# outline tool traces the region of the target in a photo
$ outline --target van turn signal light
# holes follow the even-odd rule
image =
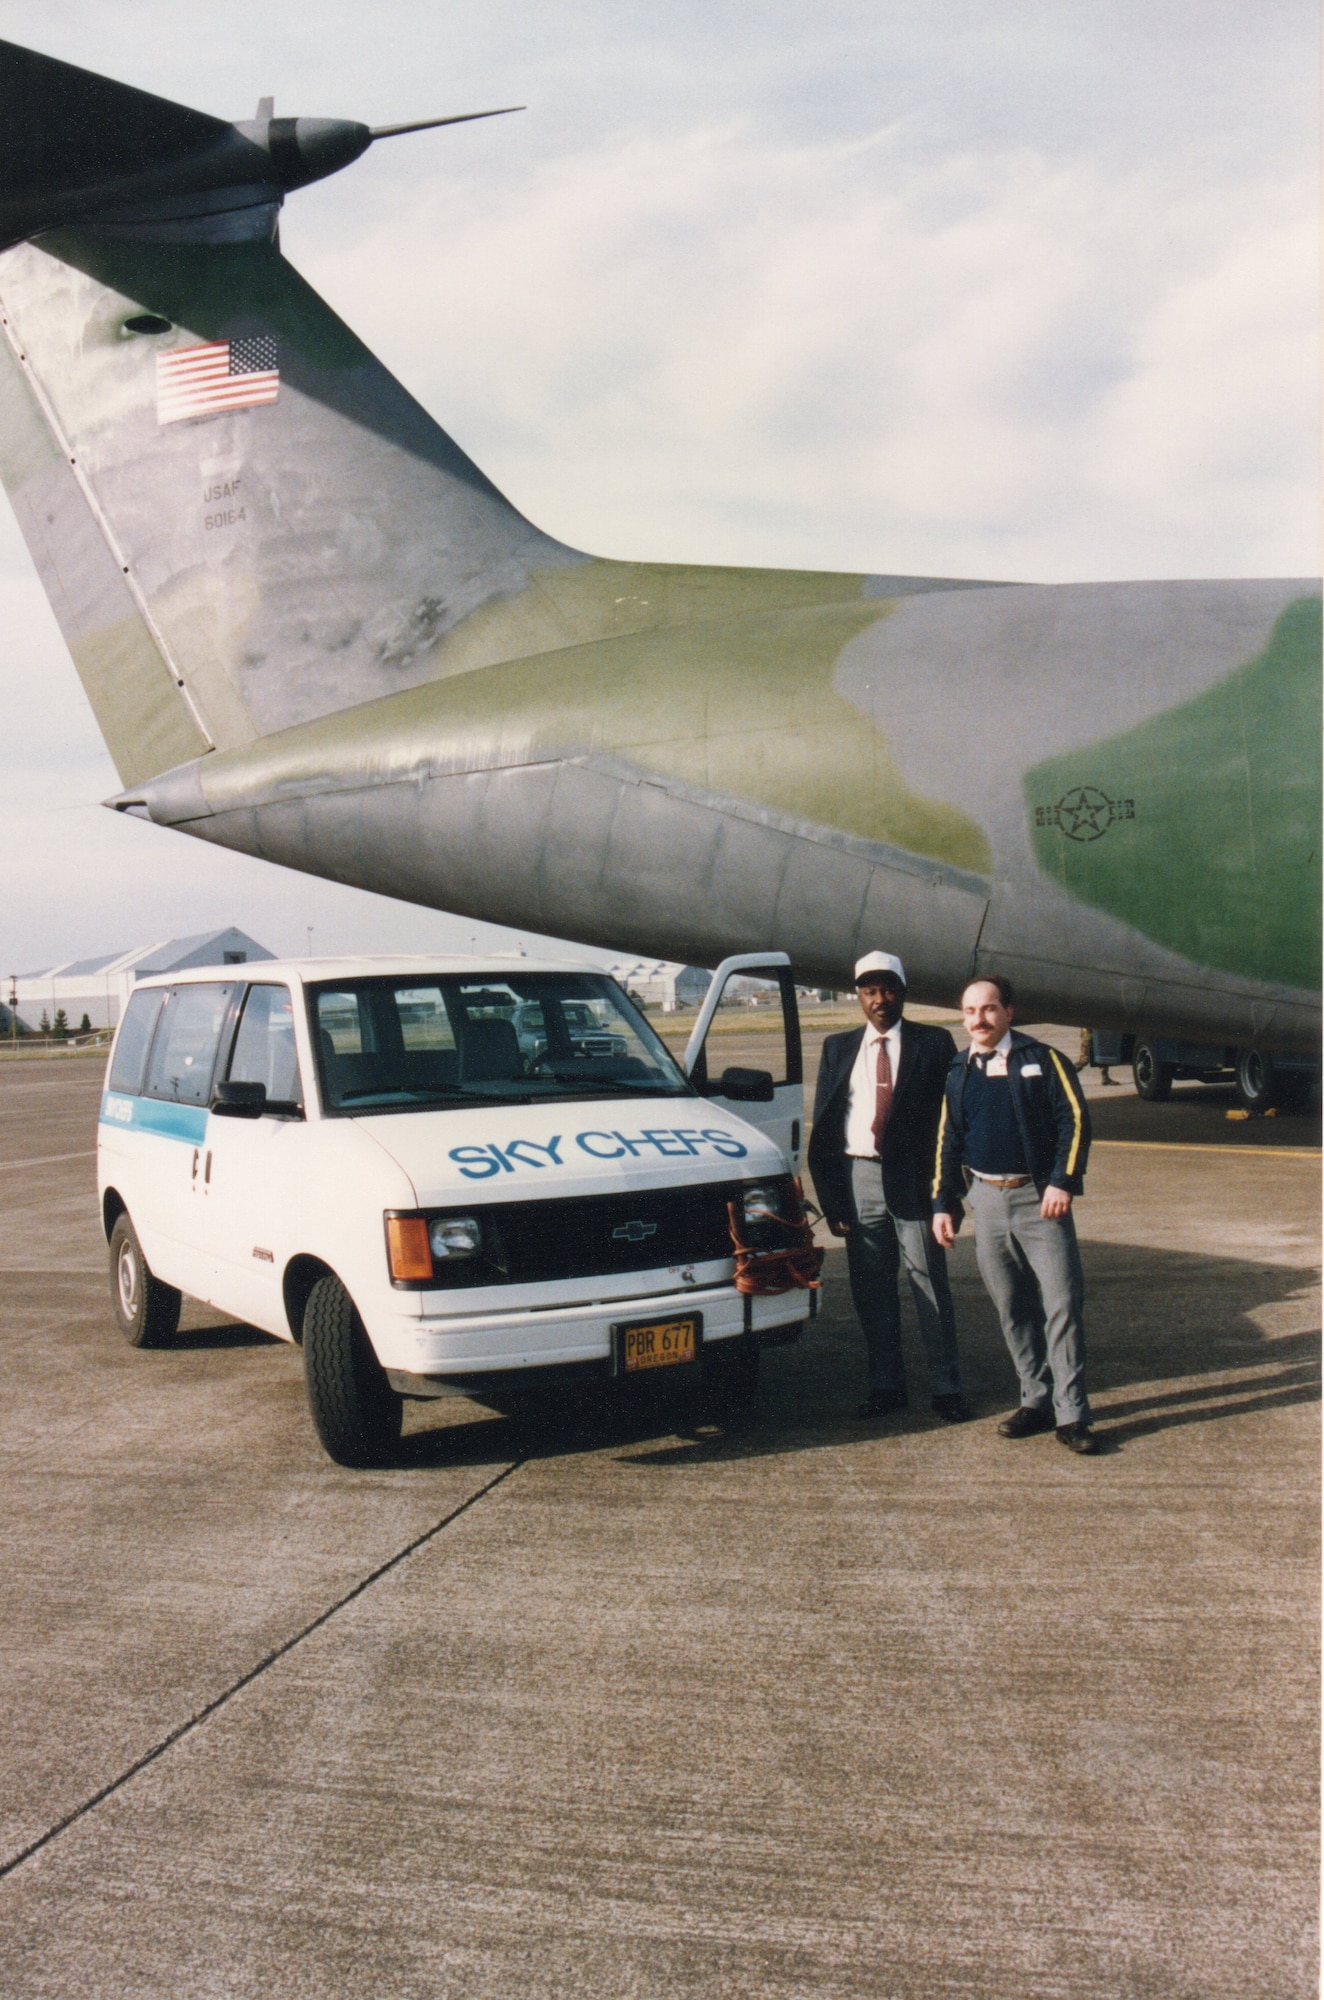
[[[426,1219],[420,1216],[391,1216],[386,1219],[388,1254],[391,1275],[394,1280],[418,1281],[432,1278],[434,1270]]]

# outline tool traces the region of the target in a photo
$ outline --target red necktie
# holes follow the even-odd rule
[[[893,1091],[893,1076],[886,1038],[879,1040],[877,1064],[875,1108],[872,1131],[876,1149],[881,1159],[883,1152],[885,1127],[890,1113]]]

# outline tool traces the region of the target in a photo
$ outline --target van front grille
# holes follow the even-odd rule
[[[440,1265],[436,1283],[449,1288],[549,1282],[729,1259],[733,1256],[727,1205],[740,1196],[741,1183],[731,1182],[580,1198],[535,1200],[520,1203],[479,1205],[468,1212],[479,1216],[483,1231],[483,1256]]]

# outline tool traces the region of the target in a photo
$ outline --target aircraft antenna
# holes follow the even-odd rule
[[[370,136],[372,140],[455,124],[504,115],[524,110],[527,106],[513,106],[479,112],[384,126],[370,129]]]

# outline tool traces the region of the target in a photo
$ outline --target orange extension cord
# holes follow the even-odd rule
[[[751,1247],[743,1232],[742,1204],[734,1201],[728,1204],[730,1232],[735,1248],[735,1284],[739,1293],[754,1296],[780,1295],[797,1288],[809,1290],[821,1288],[820,1274],[825,1254],[813,1241],[812,1226],[804,1204],[802,1184],[798,1178],[795,1183],[797,1213],[789,1218],[778,1218],[775,1225],[787,1239],[782,1247],[761,1250]]]

